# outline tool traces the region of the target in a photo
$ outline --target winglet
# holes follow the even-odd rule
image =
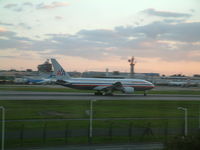
[[[70,77],[68,73],[66,72],[65,71],[62,67],[57,61],[57,60],[52,58],[51,60],[54,70],[55,75],[57,80],[63,80],[71,78]]]

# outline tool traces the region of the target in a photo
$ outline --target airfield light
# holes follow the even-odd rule
[[[188,133],[188,113],[187,108],[182,107],[178,107],[177,109],[182,110],[185,112],[185,126],[184,133],[186,137]]]
[[[2,142],[1,146],[2,148],[0,149],[4,150],[4,145],[5,131],[5,108],[2,106],[0,106],[0,109],[2,109]]]

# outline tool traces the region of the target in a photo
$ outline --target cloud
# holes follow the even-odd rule
[[[0,21],[0,25],[7,26],[18,27],[30,30],[31,28],[31,26],[30,26],[25,23],[21,23],[23,22],[17,24],[9,23],[5,23]]]
[[[41,9],[52,9],[62,7],[68,6],[70,4],[66,2],[59,2],[53,1],[55,2],[52,2],[48,4],[42,3],[36,4],[29,2],[20,3],[20,4],[15,3],[11,3],[4,5],[4,8],[8,9],[12,11],[19,12],[21,12],[25,10],[34,9],[32,8]]]
[[[199,55],[196,54],[200,51],[200,22],[180,23],[172,24],[161,21],[160,22],[156,22],[142,26],[126,26],[128,27],[121,26],[117,27],[112,30],[104,30],[100,29],[92,30],[82,30],[73,35],[67,34],[46,34],[47,38],[42,40],[35,40],[28,38],[24,37],[20,37],[14,32],[0,32],[0,37],[4,37],[0,41],[0,50],[12,48],[16,48],[20,50],[27,51],[36,51],[40,53],[44,51],[48,53],[48,55],[58,55],[60,54],[70,56],[77,56],[88,59],[99,60],[107,58],[116,56],[125,57],[132,55],[139,57],[156,57],[166,61],[181,61],[185,60],[200,61]]]
[[[200,22],[188,23],[170,24],[156,22],[149,25],[141,27],[139,27],[136,29],[134,30],[137,32],[141,32],[146,34],[146,36],[151,37],[157,37],[157,38],[170,40],[188,42],[194,42],[199,41],[200,37],[200,31],[198,30],[200,27]]]
[[[0,25],[9,26],[14,26],[14,24],[10,23],[1,22],[0,20]]]
[[[189,11],[193,13],[195,12],[195,9],[190,9]]]
[[[4,8],[8,8],[8,9],[17,7],[18,5],[19,4],[11,3],[10,4],[6,4],[4,7]]]
[[[23,6],[28,6],[32,7],[33,5],[33,4],[29,2],[25,2],[24,4],[23,2]]]
[[[22,6],[18,6],[20,5],[13,3],[11,3],[4,6],[4,8],[6,8],[16,12],[20,12],[24,10],[23,9]]]
[[[22,7],[18,7],[20,8],[13,9],[13,11],[20,12],[24,11],[23,10],[23,8]]]
[[[30,26],[24,23],[19,23],[18,26],[22,28],[30,30],[32,28]]]
[[[26,50],[30,48],[30,43],[33,42],[31,39],[25,37],[21,37],[17,36],[18,35],[14,32],[8,31],[4,31],[6,32],[0,32],[0,39],[1,37],[0,44],[0,49],[2,50],[11,48],[15,48],[20,50],[21,49]]]
[[[36,6],[37,9],[51,9],[60,7],[64,7],[69,5],[69,3],[65,2],[52,2],[51,4],[47,4],[41,3]]]
[[[179,18],[186,17],[190,17],[193,15],[186,13],[179,13],[175,12],[163,11],[158,11],[154,9],[150,8],[145,10],[142,12],[152,16],[165,17],[170,17]]]
[[[123,27],[117,27],[116,30],[122,34],[126,34],[128,36],[134,36],[155,39],[161,39],[179,41],[190,42],[194,42],[199,41],[200,37],[200,30],[198,30],[200,27],[200,22],[199,22],[179,23],[173,24],[162,22],[153,22],[153,23],[142,26],[132,27],[133,26]]]
[[[55,16],[54,18],[57,20],[62,20],[64,18],[61,16]]]

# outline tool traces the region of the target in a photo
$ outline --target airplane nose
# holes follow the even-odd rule
[[[154,86],[156,85],[152,84],[153,87],[156,87]]]
[[[150,83],[150,87],[153,88],[156,86],[152,83]]]
[[[148,85],[150,89],[154,88],[155,86],[153,83],[149,82],[148,81]]]

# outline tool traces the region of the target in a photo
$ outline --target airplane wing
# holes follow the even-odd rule
[[[36,82],[39,84],[46,84],[51,82],[51,80],[49,79],[43,79],[43,80]]]
[[[68,82],[63,80],[58,80],[57,79],[56,84],[63,85],[69,85],[72,84]]]
[[[55,83],[57,81],[54,79],[48,78],[49,79],[44,79],[41,81],[36,83],[41,84],[46,84]]]
[[[109,86],[98,86],[94,88],[94,90],[107,92],[112,93],[114,91],[118,90],[119,91],[123,91],[123,87],[121,83],[122,82],[117,82]]]
[[[121,91],[121,92],[129,94],[134,92],[134,88],[132,87],[124,87],[121,82],[115,82],[115,83],[109,86],[98,86],[93,89],[96,90],[100,92],[101,91],[105,93],[105,95],[112,95],[113,91]]]
[[[96,86],[94,89],[94,90],[101,91],[105,90],[105,89],[109,87],[107,86]]]

